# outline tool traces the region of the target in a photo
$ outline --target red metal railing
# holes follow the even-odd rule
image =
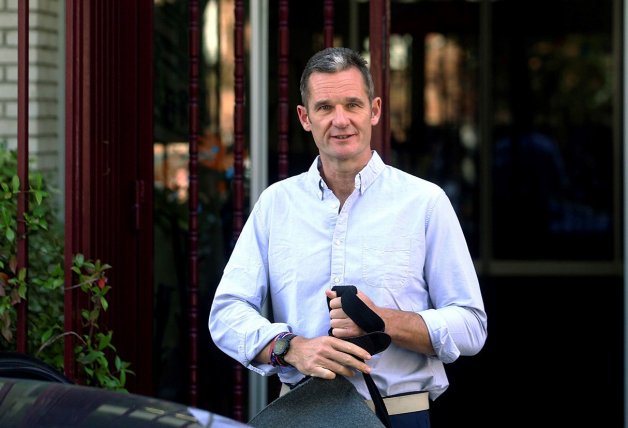
[[[278,5],[279,19],[278,27],[279,37],[278,68],[278,108],[279,112],[278,123],[278,179],[286,178],[288,174],[288,157],[289,145],[288,141],[289,125],[289,78],[288,80],[289,66],[288,60],[289,52],[289,4],[288,0],[280,0]]]
[[[244,82],[245,78],[244,55],[244,21],[245,17],[243,0],[235,0],[235,6],[234,47],[235,59],[234,81],[235,89],[234,134],[234,151],[233,210],[233,245],[236,241],[242,229],[244,221],[244,156],[245,94]],[[244,421],[243,401],[244,391],[244,368],[237,362],[234,366],[234,403],[233,418],[239,421]]]
[[[199,87],[198,82],[199,78],[199,7],[198,0],[189,0],[189,7],[189,144],[189,197],[188,201],[189,211],[189,227],[188,240],[189,250],[188,263],[189,275],[188,298],[189,366],[190,383],[189,400],[192,406],[197,406],[198,376],[198,295],[199,291],[198,276],[198,167],[198,110]]]
[[[28,48],[29,4],[28,0],[18,1],[18,138],[18,176],[20,180],[20,192],[18,196],[17,213],[17,264],[18,270],[28,267],[28,237],[25,219],[25,214],[28,210],[29,165],[28,122],[28,81],[29,77],[28,56]],[[26,298],[19,303],[17,310],[17,322],[16,347],[18,352],[27,352],[27,312],[28,304]]]

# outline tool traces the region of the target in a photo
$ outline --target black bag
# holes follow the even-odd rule
[[[369,374],[362,373],[375,407],[375,414],[368,406],[352,384],[343,376],[338,375],[334,380],[310,378],[300,383],[290,391],[272,402],[251,419],[250,425],[260,428],[283,426],[314,427],[371,428],[391,428],[390,420],[382,397],[373,380]],[[337,286],[332,288],[342,300],[343,311],[368,334],[360,336],[343,338],[365,349],[372,355],[382,352],[391,344],[391,337],[384,332],[384,321],[357,297],[357,290],[355,286]]]
[[[366,404],[363,398],[351,383],[343,376],[338,375],[335,379],[331,380],[311,377],[299,384],[287,393],[273,401],[250,420],[248,424],[254,427],[263,428],[289,427],[308,428],[334,427],[339,428],[383,428],[384,426],[376,415]]]

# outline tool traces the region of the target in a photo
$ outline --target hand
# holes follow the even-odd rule
[[[350,377],[355,374],[354,370],[369,373],[371,369],[364,361],[372,358],[369,353],[355,344],[330,336],[325,336],[309,339],[302,336],[298,336],[291,340],[289,352],[285,355],[284,360],[306,375],[327,379],[333,379],[339,374]]]
[[[346,314],[342,308],[341,298],[337,297],[337,292],[330,290],[326,290],[326,296],[330,299],[330,317],[331,319],[330,324],[333,336],[340,338],[359,336],[366,334],[367,332],[362,329]],[[376,307],[369,297],[358,289],[357,295],[369,308],[375,312]]]

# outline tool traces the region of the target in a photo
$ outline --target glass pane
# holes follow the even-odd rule
[[[612,42],[612,2],[584,1],[535,2],[536,8],[528,1],[502,1],[493,3],[493,118],[494,122],[493,217],[493,235],[494,255],[496,259],[545,260],[607,260],[613,258],[613,121],[614,109],[613,102],[614,62]]]
[[[189,215],[189,95],[190,91],[189,54],[189,2],[184,0],[154,0],[154,168],[155,173],[154,194],[154,283],[155,299],[154,306],[155,381],[157,397],[187,403],[189,392],[189,299],[188,284],[190,256],[188,243]],[[225,354],[213,348],[207,327],[209,306],[222,272],[231,240],[231,198],[234,88],[233,27],[233,0],[207,0],[199,2],[200,20],[199,24],[198,125],[198,236],[197,248],[199,297],[197,304],[198,379],[198,406],[224,415],[228,410],[230,395],[222,393],[211,384],[231,384],[233,361]]]
[[[181,332],[189,331],[185,309],[186,302],[187,268],[186,237],[188,222],[188,161],[189,157],[188,98],[189,57],[188,46],[188,10],[186,1],[155,1],[154,14],[154,165],[155,182],[154,191],[154,314],[154,372],[156,395],[161,398],[183,402],[187,394],[188,384],[187,335]]]
[[[478,162],[479,158],[478,87],[478,54],[479,4],[462,1],[425,1],[415,3],[391,2],[392,24],[390,46],[390,84],[391,144],[394,164],[403,170],[440,185],[450,198],[459,218],[472,254],[476,258],[479,251],[478,225],[479,221]]]

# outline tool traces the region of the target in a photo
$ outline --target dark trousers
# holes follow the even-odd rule
[[[422,411],[395,415],[391,415],[390,418],[392,428],[430,428],[430,423],[429,410]]]

